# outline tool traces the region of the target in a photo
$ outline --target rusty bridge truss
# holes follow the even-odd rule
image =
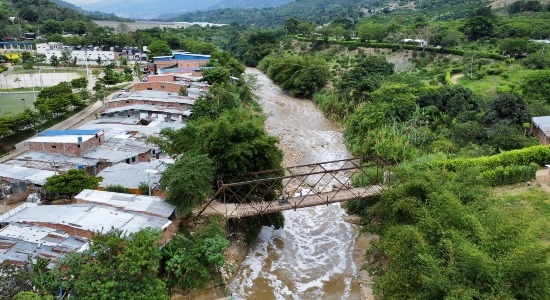
[[[281,211],[361,199],[379,194],[382,189],[381,185],[386,178],[388,163],[383,161],[379,158],[351,158],[289,167],[282,170],[273,170],[251,173],[239,182],[226,183],[220,180],[217,191],[197,213],[197,216],[217,214],[229,218],[237,218],[272,213]]]

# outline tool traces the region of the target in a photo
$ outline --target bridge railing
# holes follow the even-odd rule
[[[284,168],[284,176],[280,170],[269,170],[247,174],[247,176],[241,177],[241,181],[226,183],[220,180],[216,193],[210,198],[197,215],[198,217],[213,203],[234,204],[237,211],[240,206],[257,207],[259,213],[267,213],[273,205],[290,205],[295,208],[307,206],[311,203],[329,203],[341,201],[340,199],[358,199],[372,193],[367,188],[355,189],[358,183],[362,186],[378,186],[382,182],[384,169],[389,164],[378,159],[350,158],[310,164],[306,164]]]

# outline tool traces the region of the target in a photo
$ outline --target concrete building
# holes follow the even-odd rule
[[[61,51],[65,50],[63,43],[55,42],[50,42],[46,43],[42,43],[36,44],[36,50],[37,54],[46,54],[46,52],[55,51]]]
[[[174,51],[172,55],[166,56],[159,56],[153,57],[153,65],[149,66],[149,71],[153,74],[162,74],[164,69],[173,68],[177,68],[179,73],[189,73],[195,76],[200,76],[201,68],[206,67],[204,66],[210,62],[211,56],[210,55],[194,54],[188,52],[178,51]]]
[[[92,130],[63,130],[47,131],[39,133],[37,137],[29,139],[27,143],[29,151],[35,151],[39,152],[61,154],[65,155],[82,157],[86,152],[101,145],[104,141],[104,135],[103,131],[90,129]]]
[[[121,117],[145,119],[146,120],[158,120],[164,122],[182,122],[190,115],[196,99],[186,96],[180,96],[176,93],[163,91],[144,90],[135,92],[124,92],[114,96],[106,105],[106,108],[100,112],[101,118]]]
[[[116,208],[124,211],[137,212],[149,215],[172,219],[174,218],[175,210],[175,206],[168,203],[162,198],[155,196],[140,195],[119,193],[86,189],[74,197],[78,204],[98,204]]]
[[[106,62],[110,62],[115,61],[119,59],[119,55],[118,52],[110,51],[75,50],[73,50],[70,54],[73,60],[76,56],[77,61],[96,61],[99,57],[102,61]]]
[[[11,42],[0,42],[0,53],[5,54],[3,53],[18,52],[25,52],[25,51],[29,52],[33,52],[34,50],[34,44],[31,42],[22,42],[15,41]]]

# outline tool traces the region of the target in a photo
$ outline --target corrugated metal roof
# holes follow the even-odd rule
[[[163,161],[159,160],[148,162],[142,162],[135,164],[130,164],[120,163],[107,168],[101,171],[97,176],[101,176],[103,179],[99,186],[104,188],[111,185],[120,185],[127,188],[133,189],[137,189],[142,182],[146,183],[151,182],[152,187],[155,183],[159,183],[162,175],[161,174],[167,167]],[[147,169],[157,170],[159,173],[154,174],[146,172]]]
[[[176,207],[166,202],[162,198],[154,196],[139,195],[119,193],[86,189],[74,197],[75,199],[95,203],[106,205],[122,209],[126,211],[145,212],[167,218],[174,212],[175,208]]]
[[[0,262],[7,261],[16,262],[20,265],[23,265],[30,259],[34,261],[38,257],[47,258],[52,260],[48,266],[50,269],[54,267],[56,262],[70,252],[80,251],[87,247],[88,239],[80,237],[71,236],[64,231],[37,226],[31,226],[20,224],[10,224],[0,230],[0,241],[5,247],[0,247]]]
[[[30,223],[37,222],[63,225],[92,232],[100,232],[104,233],[108,231],[112,228],[117,228],[128,234],[135,232],[148,227],[159,229],[163,229],[172,223],[168,219],[139,213],[120,211],[109,207],[98,205],[78,204],[72,205],[43,205],[25,208],[9,217],[4,221],[11,223]]]
[[[43,185],[49,177],[54,176],[56,172],[52,171],[44,170],[25,167],[16,165],[4,164],[0,164],[0,177],[10,179],[21,181],[25,180],[38,185]]]

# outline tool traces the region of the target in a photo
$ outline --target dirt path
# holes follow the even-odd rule
[[[460,78],[461,78],[465,75],[463,74],[456,74],[451,77],[451,82],[455,85],[457,85]]]

